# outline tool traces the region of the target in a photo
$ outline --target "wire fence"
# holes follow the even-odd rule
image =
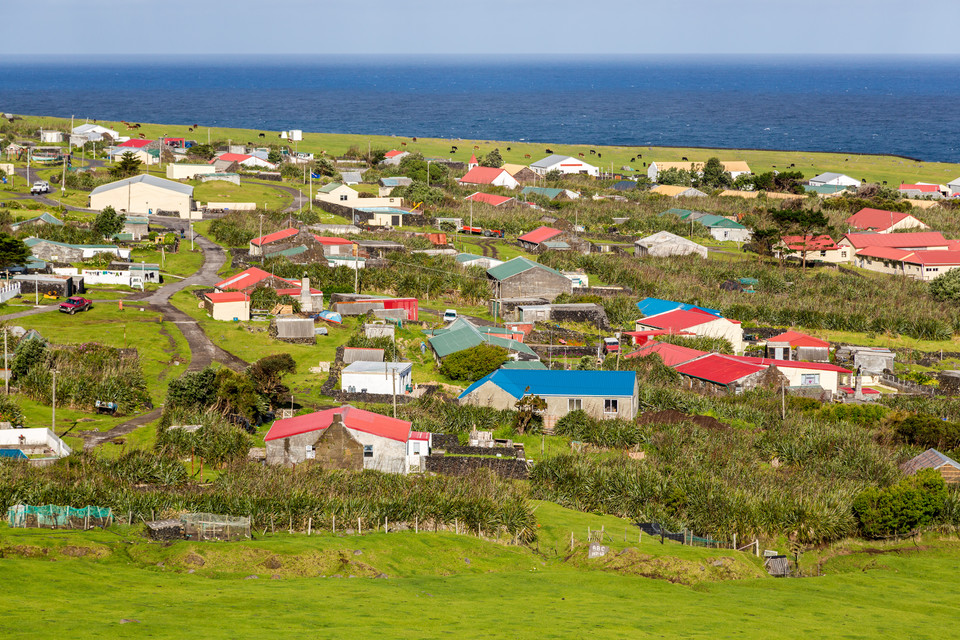
[[[111,509],[93,506],[75,508],[67,506],[47,505],[34,506],[20,504],[8,508],[7,517],[9,526],[17,528],[83,529],[104,528],[113,524],[113,515]]]

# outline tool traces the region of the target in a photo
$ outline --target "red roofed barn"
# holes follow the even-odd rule
[[[852,230],[882,233],[888,233],[908,229],[925,229],[929,227],[914,216],[906,213],[889,211],[870,208],[864,208],[849,217],[846,221]]]
[[[508,172],[504,169],[498,168],[477,166],[468,171],[459,181],[461,184],[482,185],[487,185],[507,187],[513,189],[519,187],[519,182]]]

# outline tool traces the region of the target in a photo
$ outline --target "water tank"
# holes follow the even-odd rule
[[[303,137],[303,134],[302,130],[289,130],[289,136],[292,141],[302,141]]]
[[[280,138],[283,139],[287,139],[288,137],[288,132],[286,131],[281,131],[280,134]]]

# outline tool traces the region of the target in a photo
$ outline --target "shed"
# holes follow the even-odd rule
[[[829,362],[829,342],[792,330],[768,338],[765,350],[767,357],[785,360],[797,360],[815,362]]]
[[[691,255],[698,255],[703,258],[707,258],[708,249],[690,240],[666,231],[661,231],[635,241],[635,256],[640,257],[665,257]]]
[[[204,306],[214,320],[225,321],[250,321],[250,298],[247,294],[237,291],[204,293]]]
[[[907,475],[912,475],[923,469],[935,469],[940,473],[946,483],[951,484],[960,484],[960,463],[933,448],[931,448],[902,464],[900,468],[903,473]]]
[[[351,347],[345,347],[344,350],[343,360],[345,364],[351,364],[358,361],[371,362],[384,362],[384,349]]]
[[[316,340],[314,329],[314,321],[310,318],[302,318],[295,316],[281,316],[276,319],[277,335],[277,339],[289,342],[315,344]]]
[[[89,200],[90,208],[101,211],[109,205],[119,212],[142,214],[157,213],[175,214],[182,218],[190,218],[191,212],[195,209],[192,186],[146,174],[139,175],[96,187],[90,194]]]
[[[487,270],[487,274],[495,283],[495,298],[509,298],[529,296],[541,297],[551,301],[562,293],[572,294],[574,284],[568,278],[558,271],[523,257],[517,257],[502,264]]]
[[[784,555],[777,555],[766,558],[764,565],[768,572],[768,574],[774,577],[789,577],[791,573],[789,558]]]
[[[346,392],[353,393],[363,393],[387,395],[407,395],[412,389],[412,364],[405,362],[374,362],[356,361],[342,370],[341,389]]]

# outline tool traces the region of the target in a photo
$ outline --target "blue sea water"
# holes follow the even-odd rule
[[[272,131],[299,129],[310,131],[641,146],[656,145],[830,151],[897,154],[932,161],[960,162],[960,58],[844,58],[719,58],[715,57],[555,58],[521,56],[481,58],[401,57],[232,57],[187,56],[158,58],[17,58],[0,61],[0,111],[84,118],[244,127]]]

